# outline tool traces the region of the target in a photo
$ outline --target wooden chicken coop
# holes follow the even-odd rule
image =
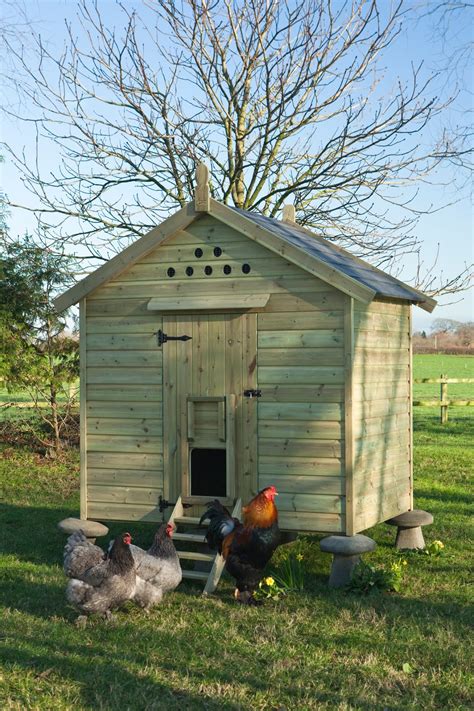
[[[81,517],[103,520],[160,521],[166,516],[159,498],[192,504],[195,515],[203,504],[216,497],[231,506],[238,500],[247,501],[260,489],[273,483],[277,488],[281,527],[286,530],[354,534],[413,507],[411,396],[411,304],[432,312],[434,300],[295,223],[293,207],[288,206],[281,221],[221,204],[209,197],[206,179],[200,179],[194,200],[56,299],[57,310],[80,303],[81,399]]]

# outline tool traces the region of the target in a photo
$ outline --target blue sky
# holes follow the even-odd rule
[[[465,263],[473,263],[473,215],[471,201],[467,189],[455,204],[422,217],[415,232],[424,243],[423,262],[430,265],[439,247],[438,269],[447,275],[453,275],[461,271]],[[433,38],[433,27],[426,21],[410,27],[401,35],[385,60],[390,76],[404,75],[412,62],[417,63],[422,59],[429,68],[444,60],[443,48],[440,39]],[[65,40],[64,18],[74,19],[76,3],[72,0],[27,0],[25,7],[29,19],[51,47],[60,48]],[[441,298],[440,305],[431,316],[418,309],[414,310],[414,328],[428,328],[433,318],[440,317],[466,321],[474,319],[474,303],[472,290],[467,294]],[[441,176],[444,186],[421,186],[419,201],[424,206],[438,206],[458,200],[460,193],[453,174],[446,170]],[[32,149],[35,138],[32,128],[3,117],[2,124],[2,140],[16,149]],[[13,166],[7,162],[3,163],[1,179],[2,188],[14,202],[31,202]],[[444,119],[451,124],[458,122],[461,113],[469,108],[472,87],[472,73],[466,72],[464,78],[469,84]],[[29,214],[15,210],[10,214],[9,223],[12,234],[23,233],[26,229],[34,227],[34,218]],[[468,42],[473,32],[467,15],[461,24],[451,28],[451,36],[446,38],[450,44]],[[109,25],[120,24],[120,13],[114,0],[99,0],[99,6]],[[408,254],[404,259],[402,277],[409,281],[416,271],[416,259]],[[49,151],[43,167],[54,166],[58,160],[53,150]],[[3,97],[8,102],[15,102],[16,98],[11,88],[7,87]],[[138,6],[143,8],[143,3],[127,2],[128,7]]]

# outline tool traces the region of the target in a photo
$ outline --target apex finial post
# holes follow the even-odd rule
[[[292,204],[285,204],[283,207],[283,222],[295,223],[296,221],[296,217],[295,206]]]
[[[196,184],[194,200],[195,204],[195,210],[198,212],[208,212],[210,208],[209,179],[209,168],[203,163],[198,163],[196,170]]]

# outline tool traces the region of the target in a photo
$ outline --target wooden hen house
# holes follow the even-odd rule
[[[435,301],[295,223],[292,207],[285,209],[283,222],[210,200],[206,182],[201,180],[194,200],[56,299],[57,310],[80,303],[81,399],[81,517],[103,520],[160,521],[168,515],[159,498],[192,504],[195,516],[205,502],[216,496],[228,505],[248,500],[260,489],[273,483],[277,488],[281,528],[291,531],[328,532],[352,535],[413,507],[411,396],[411,304],[432,311]]]

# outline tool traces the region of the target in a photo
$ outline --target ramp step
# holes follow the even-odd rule
[[[208,572],[205,572],[190,570],[183,569],[182,572],[183,578],[190,579],[205,581],[207,581],[209,574]]]
[[[210,562],[214,561],[215,557],[215,553],[213,554],[201,553],[189,551],[177,551],[178,555],[180,559],[190,560],[194,560]]]
[[[178,524],[200,525],[199,524],[200,518],[198,517],[186,516],[181,516],[183,517],[178,517],[174,518],[174,522]]]
[[[178,532],[173,534],[173,539],[175,540],[190,541],[198,543],[206,543],[205,538],[203,534],[182,533]]]

